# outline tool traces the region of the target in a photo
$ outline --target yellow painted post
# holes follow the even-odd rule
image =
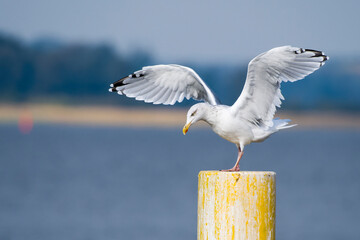
[[[198,197],[198,219],[197,240],[263,240],[261,239],[271,240],[275,240],[275,199],[276,195],[275,176],[275,172],[249,172],[245,171],[237,172],[201,171],[199,174]]]

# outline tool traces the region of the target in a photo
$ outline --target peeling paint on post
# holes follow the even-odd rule
[[[275,240],[275,201],[276,197],[275,176],[275,172],[231,172],[209,171],[201,171],[199,174],[198,197],[198,219],[197,240],[263,240],[261,239],[271,240]]]

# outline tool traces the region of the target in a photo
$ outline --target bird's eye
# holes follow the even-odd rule
[[[197,110],[196,110],[190,115],[193,116],[196,114]]]

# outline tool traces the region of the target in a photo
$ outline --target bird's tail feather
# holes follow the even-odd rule
[[[297,125],[297,124],[288,125],[289,121],[290,122],[292,121],[289,119],[280,119],[276,118],[278,119],[273,119],[273,127],[274,129],[279,130],[293,127]]]
[[[276,118],[278,119],[273,119],[273,125],[270,127],[256,129],[259,131],[253,131],[254,137],[253,143],[254,142],[261,142],[268,138],[270,135],[282,129],[290,128],[295,126],[298,124],[288,125],[288,123],[292,120],[288,119],[280,119]]]

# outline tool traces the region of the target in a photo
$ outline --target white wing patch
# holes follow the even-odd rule
[[[280,107],[281,102],[284,98],[281,93],[280,88],[281,82],[293,82],[302,79],[324,65],[325,61],[329,59],[324,53],[314,50],[285,46],[272,49],[267,52],[260,54],[249,62],[247,77],[242,93],[232,107],[233,113],[243,118],[256,125],[263,124],[270,126],[274,125],[272,120],[276,110],[276,107]]]
[[[158,104],[172,105],[178,102],[182,102],[184,98],[188,99],[192,98],[196,100],[203,100],[213,105],[219,104],[219,102],[209,88],[197,74],[190,68],[178,65],[156,65],[154,66],[143,67],[142,70],[137,71],[127,77],[119,80],[110,85],[109,92],[117,92],[122,95],[151,103]]]

